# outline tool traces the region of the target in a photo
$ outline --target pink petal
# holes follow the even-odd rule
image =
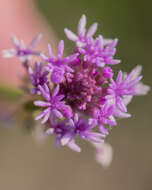
[[[34,101],[34,104],[35,106],[46,107],[50,106],[50,103],[43,101]]]
[[[64,48],[64,41],[62,39],[59,43],[58,48],[58,58],[61,58],[63,54]]]
[[[86,37],[87,36],[88,37],[92,37],[95,33],[97,29],[98,25],[99,24],[95,23],[93,24],[92,24],[88,30]]]
[[[67,135],[66,135],[62,137],[61,142],[62,146],[64,146],[69,143],[69,142],[71,138],[71,136]]]
[[[48,44],[48,52],[50,57],[52,57],[53,56],[54,58],[52,51],[52,48],[50,44]]]
[[[146,85],[145,85],[141,82],[140,82],[136,85],[135,89],[136,95],[145,95],[149,92],[150,88],[150,86]]]
[[[57,85],[52,94],[52,97],[55,97],[58,93],[60,89],[60,87],[61,86]]]
[[[85,15],[81,15],[83,16],[81,17],[79,22],[78,25],[78,35],[82,37],[85,35],[86,30],[85,26],[86,28],[86,16]]]
[[[54,115],[60,119],[63,117],[62,113],[56,109],[53,109],[53,111]]]
[[[29,49],[33,49],[41,39],[42,38],[42,34],[41,33],[37,35],[32,41],[29,46]]]
[[[64,31],[68,39],[74,41],[75,43],[78,39],[78,37],[71,31],[66,28],[65,27]]]
[[[11,38],[12,41],[15,46],[18,47],[20,46],[20,42],[19,41],[15,35],[12,35]]]
[[[101,164],[104,168],[108,168],[110,165],[111,164],[113,155],[113,151],[111,145],[107,143],[91,143],[95,149],[95,158],[98,163]]]
[[[81,148],[76,144],[74,140],[72,141],[70,141],[67,145],[68,147],[76,152],[81,152]]]
[[[45,115],[41,123],[43,124],[47,122],[46,121],[49,119],[50,113],[50,109]]]

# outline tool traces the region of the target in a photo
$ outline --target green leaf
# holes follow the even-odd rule
[[[14,88],[10,87],[0,84],[0,101],[6,100],[7,101],[14,101],[18,100],[18,99],[22,94],[23,96],[23,92],[21,90]]]
[[[24,103],[23,106],[24,110],[30,112],[36,111],[40,109],[40,108],[34,105],[33,103],[35,99],[34,100],[30,100]]]

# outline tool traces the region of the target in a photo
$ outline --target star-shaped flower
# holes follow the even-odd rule
[[[36,120],[43,118],[42,123],[45,123],[49,118],[52,114],[56,116],[56,117],[61,119],[62,118],[65,116],[67,118],[71,118],[72,116],[72,112],[71,108],[67,105],[66,106],[65,102],[61,100],[64,98],[64,95],[58,95],[59,91],[59,86],[58,84],[51,95],[50,92],[50,91],[47,85],[45,83],[44,86],[45,87],[39,86],[39,88],[43,97],[46,101],[34,101],[34,105],[37,106],[45,108],[36,118]]]
[[[16,56],[21,60],[19,61],[24,62],[30,59],[32,55],[40,55],[40,52],[34,51],[32,50],[37,44],[40,40],[42,36],[40,33],[39,35],[37,35],[27,47],[25,47],[24,42],[23,40],[18,40],[14,34],[11,38],[12,42],[14,46],[14,49],[4,50],[3,51],[3,56],[7,58],[11,58]]]
[[[84,56],[83,58],[85,62],[94,64],[95,65],[98,67],[103,67],[107,64],[110,65],[114,65],[120,63],[120,60],[114,59],[114,56],[116,52],[116,48],[115,48],[117,44],[118,40],[116,39],[110,41],[112,42],[110,42],[105,45],[104,42],[104,38],[100,35],[94,40],[93,38],[89,38],[87,41],[85,46],[84,47],[80,47],[78,48],[78,52]]]
[[[53,134],[55,135],[55,144],[57,148],[60,145],[65,146],[65,145],[71,149],[77,152],[80,152],[81,150],[79,146],[75,143],[74,136],[75,138],[74,133],[74,129],[68,125],[69,124],[65,121],[62,121],[58,122],[55,117],[51,117],[49,121],[50,125],[50,126],[46,131],[45,133],[48,137],[48,135]]]
[[[84,47],[86,43],[89,38],[92,38],[95,33],[97,29],[98,24],[97,23],[93,23],[89,28],[87,32],[86,31],[86,16],[83,14],[79,21],[77,29],[77,33],[78,33],[77,35],[68,29],[66,28],[65,27],[64,31],[68,39],[74,41],[76,43],[77,47]]]
[[[113,116],[113,109],[114,111],[113,105],[105,104],[100,108],[97,108],[92,111],[94,111],[93,114],[93,119],[90,119],[90,123],[91,122],[93,121],[97,123],[99,130],[102,134],[106,135],[110,134],[109,133],[107,129],[104,125],[104,124],[106,125],[115,126],[117,124],[114,117]]]
[[[41,63],[38,65],[37,61],[34,66],[34,68],[33,70],[30,66],[28,69],[28,71],[31,83],[32,83],[33,87],[30,92],[32,93],[30,94],[35,94],[40,95],[41,93],[40,88],[39,90],[39,86],[43,86],[43,85],[48,83],[47,75],[50,73],[47,71],[43,71],[43,64]]]
[[[95,127],[96,123],[94,122],[91,123],[91,125],[87,119],[86,121],[80,118],[79,117],[77,113],[75,114],[73,119],[70,119],[70,125],[74,130],[74,135],[78,135],[80,138],[90,140],[88,141],[99,142],[97,143],[105,141],[103,140],[105,136],[106,135],[99,133],[90,131]]]
[[[61,40],[58,45],[58,53],[57,57],[54,56],[52,52],[52,49],[50,43],[48,46],[49,57],[47,57],[43,54],[41,54],[42,59],[46,62],[47,62],[46,70],[47,68],[47,70],[52,72],[51,76],[51,80],[52,82],[57,84],[62,82],[63,81],[65,72],[73,72],[73,70],[68,64],[76,59],[77,55],[78,54],[73,54],[64,58],[63,59],[64,46],[64,42],[65,41]]]

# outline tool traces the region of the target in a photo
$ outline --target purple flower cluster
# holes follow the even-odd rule
[[[114,57],[116,52],[117,39],[106,39],[100,35],[95,38],[94,35],[97,29],[97,23],[92,24],[86,32],[86,16],[83,14],[78,24],[77,35],[65,27],[65,33],[68,39],[74,42],[75,46],[72,52],[72,54],[66,57],[63,56],[64,48],[64,42],[62,39],[58,45],[58,52],[56,57],[52,52],[51,45],[48,45],[48,51],[49,57],[39,52],[34,52],[32,49],[39,40],[41,35],[38,35],[31,43],[28,48],[23,47],[22,42],[21,43],[15,38],[12,39],[15,46],[15,50],[4,51],[4,55],[8,57],[15,55],[19,57],[23,61],[28,60],[29,56],[36,55],[41,55],[42,63],[35,63],[34,69],[28,66],[28,70],[30,81],[32,85],[31,94],[39,99],[39,100],[34,101],[34,105],[43,108],[39,114],[35,119],[37,120],[42,119],[42,124],[46,123],[46,135],[54,134],[56,146],[65,145],[74,150],[80,153],[80,147],[75,142],[75,138],[77,135],[81,139],[85,139],[93,143],[97,143],[102,144],[112,127],[117,125],[116,118],[126,118],[131,116],[127,110],[127,106],[135,95],[145,95],[150,90],[149,86],[145,85],[141,82],[142,76],[140,75],[141,71],[141,66],[138,66],[128,74],[119,71],[116,77],[112,66],[121,62]]]

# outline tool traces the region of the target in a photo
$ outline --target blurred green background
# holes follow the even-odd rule
[[[117,127],[113,130],[107,141],[111,143],[114,149],[114,155],[112,164],[110,168],[106,170],[96,163],[93,157],[93,149],[87,144],[82,144],[82,153],[78,154],[64,148],[55,149],[53,139],[48,139],[43,145],[37,145],[31,135],[27,135],[20,128],[0,128],[0,147],[1,151],[0,162],[0,189],[7,190],[11,189],[14,190],[61,190],[145,190],[152,190],[152,109],[152,105],[151,92],[145,97],[135,97],[133,101],[129,106],[129,111],[132,115],[131,119],[120,120]],[[117,55],[122,61],[120,65],[115,66],[116,70],[120,68],[124,71],[129,71],[138,64],[143,65],[144,83],[150,85],[152,81],[151,77],[152,73],[152,61],[151,57],[152,53],[152,1],[130,0],[63,0],[36,0],[36,4],[41,13],[52,27],[59,39],[64,39],[66,42],[66,52],[70,51],[71,43],[67,41],[63,32],[64,26],[75,31],[80,16],[85,13],[88,19],[88,25],[96,21],[99,23],[98,33],[102,33],[103,37],[111,38],[118,37],[119,41],[117,51]]]

